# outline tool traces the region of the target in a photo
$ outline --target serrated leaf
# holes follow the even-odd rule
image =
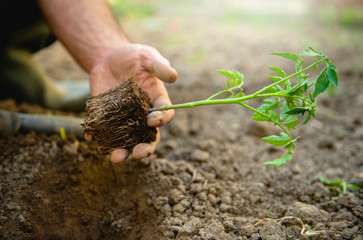
[[[279,117],[274,111],[268,110],[270,111],[262,112],[264,114],[262,114],[255,112],[253,115],[252,119],[258,121],[267,121],[269,122],[278,121]]]
[[[300,52],[300,56],[308,56],[313,57],[320,56],[319,52],[312,48],[313,47],[309,47]]]
[[[280,118],[281,120],[285,118],[287,116],[286,112],[290,110],[289,109],[287,102],[285,101],[282,105],[282,107],[280,109]]]
[[[266,142],[275,146],[280,146],[284,145],[288,143],[290,139],[288,135],[285,133],[281,132],[280,135],[281,136],[273,135],[266,137],[262,138],[262,140]]]
[[[275,55],[286,58],[292,60],[296,62],[298,61],[299,57],[298,55],[290,53],[286,52],[288,53],[272,53],[269,55]]]
[[[264,99],[263,104],[257,109],[260,111],[264,112],[269,110],[273,110],[279,107],[280,99],[278,98],[275,99],[277,100],[269,99]]]
[[[286,119],[284,123],[289,130],[294,129],[295,129],[295,128],[299,121],[298,118],[294,117],[296,116],[290,115],[286,118]]]
[[[275,160],[266,162],[263,164],[267,165],[274,166],[277,168],[281,167],[283,165],[292,160],[292,156],[291,153],[287,152],[289,153],[287,153],[283,156]]]
[[[273,71],[279,76],[283,78],[287,75],[286,74],[281,68],[277,67],[269,67],[269,69]]]
[[[232,80],[229,83],[229,84],[234,85],[239,85],[243,83],[243,77],[244,79],[243,73],[242,75],[239,71],[227,70],[218,70],[216,71],[223,75],[227,77]]]
[[[254,113],[252,119],[256,121],[269,121],[270,119],[271,118],[267,115],[263,115],[258,113]]]

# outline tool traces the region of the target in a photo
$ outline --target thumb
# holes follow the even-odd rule
[[[169,61],[163,57],[161,56],[156,56],[151,60],[147,70],[155,74],[156,77],[163,81],[167,83],[172,83],[177,80],[178,75],[177,71],[173,68],[170,65]]]

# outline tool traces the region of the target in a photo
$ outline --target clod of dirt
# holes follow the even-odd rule
[[[95,97],[91,97],[86,104],[86,114],[83,125],[85,134],[92,135],[92,139],[97,140],[100,150],[104,153],[108,153],[115,149],[129,149],[140,143],[149,143],[156,140],[157,128],[147,127],[147,120],[148,110],[151,106],[149,95],[137,86],[131,78],[118,86],[106,92]]]

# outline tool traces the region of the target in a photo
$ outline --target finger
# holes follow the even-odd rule
[[[168,60],[161,56],[157,56],[153,58],[152,58],[147,62],[149,62],[146,67],[148,71],[152,72],[158,78],[163,81],[168,83],[172,83],[176,81],[178,74],[176,70],[170,66],[170,64]]]
[[[93,141],[92,140],[92,135],[85,133],[84,136],[85,140],[89,142]]]
[[[128,157],[129,153],[129,151],[125,149],[116,149],[118,150],[114,150],[111,154],[111,162],[117,164],[122,162]]]
[[[170,122],[173,118],[175,114],[175,111],[173,110],[169,110],[167,111],[157,111],[150,113],[147,117],[147,125],[150,127],[161,127],[165,125]]]
[[[158,128],[157,130],[156,139],[154,142],[148,143],[141,143],[135,146],[132,154],[135,159],[141,159],[145,158],[149,156],[155,151],[156,147],[160,140],[160,134]]]

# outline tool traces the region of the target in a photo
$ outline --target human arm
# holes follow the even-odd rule
[[[37,0],[46,19],[52,30],[58,38],[66,47],[80,65],[84,69],[90,74],[90,82],[91,94],[94,96],[116,86],[122,81],[132,77],[137,84],[150,95],[151,101],[154,107],[171,104],[168,94],[162,81],[167,82],[174,82],[177,77],[177,72],[172,68],[167,60],[155,49],[144,45],[136,44],[131,44],[121,30],[113,16],[107,1],[103,0]],[[164,112],[156,112],[149,115],[148,120],[148,126],[161,127],[170,121],[174,116],[174,111],[168,111]],[[132,154],[135,158],[142,158],[151,154],[155,149],[157,142],[149,144],[140,144],[135,147]],[[112,162],[121,162],[129,155],[128,151],[124,149],[114,151],[111,155]]]

